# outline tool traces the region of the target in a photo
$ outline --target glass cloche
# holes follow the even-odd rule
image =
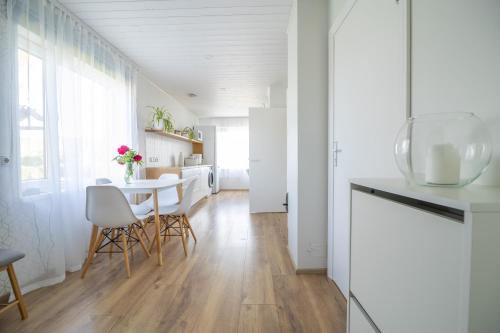
[[[397,136],[394,147],[394,155],[398,167],[409,182],[420,185],[454,187],[464,186],[474,181],[485,171],[491,159],[492,153],[492,146],[490,134],[484,122],[478,117],[472,113],[455,112],[457,113],[444,113],[426,114],[409,118],[400,130]]]

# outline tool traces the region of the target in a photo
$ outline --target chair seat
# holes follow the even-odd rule
[[[137,216],[141,216],[148,215],[152,210],[151,208],[145,205],[141,204],[135,205],[137,204],[132,204],[130,205],[133,213]]]
[[[178,204],[178,200],[177,193],[175,193],[175,195],[168,196],[164,196],[160,198],[159,199],[159,203],[158,201],[159,206],[170,206]],[[154,203],[152,200],[148,200],[141,204],[143,205],[150,208],[152,210],[154,210]]]
[[[159,208],[159,215],[176,215],[177,212],[179,208],[179,205],[177,204],[173,204],[175,205],[161,206]]]
[[[21,252],[15,250],[7,249],[0,249],[0,267],[3,267],[8,265],[12,263],[25,257],[25,254]]]

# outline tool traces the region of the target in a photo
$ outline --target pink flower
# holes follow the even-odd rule
[[[134,161],[138,162],[142,160],[142,156],[140,155],[136,155],[133,157]]]
[[[118,153],[121,155],[123,155],[130,150],[129,149],[127,146],[123,145],[118,148]]]

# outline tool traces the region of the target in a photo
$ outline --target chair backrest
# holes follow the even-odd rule
[[[96,185],[98,185],[109,184],[113,182],[110,179],[106,178],[97,178],[96,181]]]
[[[100,186],[88,186],[86,190],[86,218],[92,223],[101,227],[117,227],[126,226],[137,221],[125,196],[117,187],[102,185]]]
[[[185,190],[183,192],[183,196],[178,208],[176,215],[188,214],[189,211],[191,207],[192,197],[193,192],[196,182],[198,181],[197,178],[193,177],[194,178],[188,178],[187,181],[188,183]]]
[[[176,186],[171,188],[166,189],[158,191],[158,200],[159,206],[168,206],[177,204],[179,200]],[[177,174],[173,174],[165,173],[160,176],[159,179],[164,180],[172,180],[174,181],[179,179],[179,176]],[[154,203],[153,198],[151,195],[147,200],[142,203],[151,208],[154,209]]]

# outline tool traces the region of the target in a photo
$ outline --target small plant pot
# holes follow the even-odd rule
[[[163,130],[163,124],[160,122],[153,122],[152,127],[153,129],[158,130]]]

